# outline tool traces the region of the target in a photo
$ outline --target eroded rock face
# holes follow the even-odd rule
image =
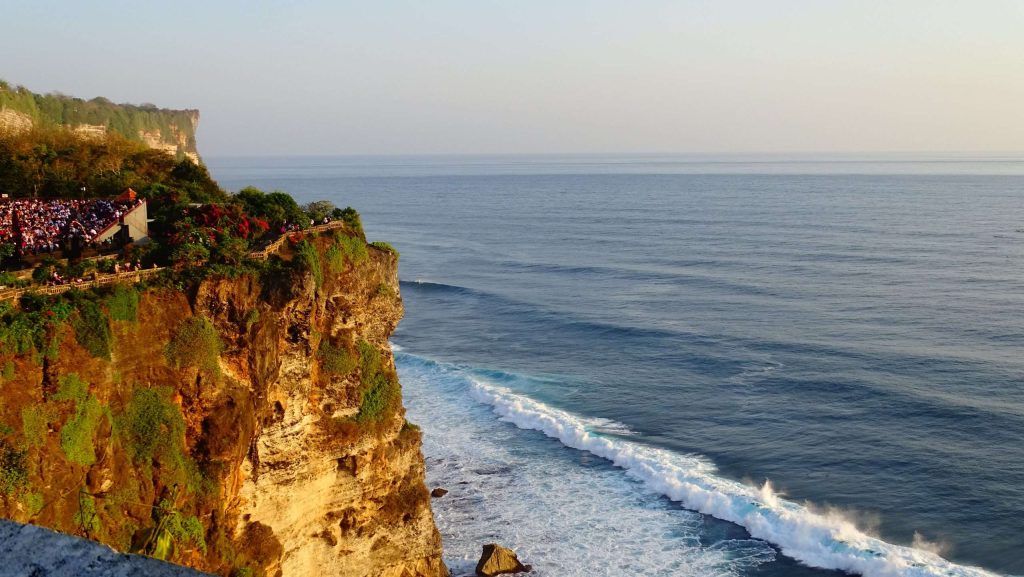
[[[127,551],[134,535],[154,525],[152,509],[164,500],[202,523],[203,546],[183,544],[176,548],[172,561],[227,576],[241,566],[254,568],[257,575],[427,577],[447,576],[426,487],[419,429],[406,422],[388,339],[404,312],[398,291],[397,255],[367,246],[363,256],[328,259],[335,237],[330,234],[311,240],[324,258],[319,278],[312,272],[279,278],[254,275],[207,280],[191,291],[153,290],[141,294],[137,322],[112,322],[112,359],[93,358],[66,329],[55,358],[14,357],[15,378],[3,385],[0,421],[12,425],[12,439],[28,438],[19,424],[26,409],[46,405],[51,422],[27,452],[29,483],[18,494],[0,495],[0,515],[85,536]],[[148,466],[127,450],[122,421],[126,405],[139,389],[167,391],[182,415],[185,452],[198,463],[210,486],[192,493],[173,487],[164,465]],[[61,447],[60,428],[75,415],[72,402],[51,400],[61,379],[71,373],[87,383],[87,393],[112,415],[110,424],[102,419],[94,435],[95,461],[87,464],[69,463]],[[208,318],[224,345],[213,372],[168,361],[167,346],[182,323],[189,318]],[[81,495],[95,495],[95,527],[83,524]],[[32,511],[36,494],[45,507]],[[364,397],[377,399],[365,411]]]

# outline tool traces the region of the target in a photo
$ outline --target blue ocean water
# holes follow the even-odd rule
[[[452,491],[433,503],[450,565],[469,571],[482,543],[494,540],[516,546],[542,575],[831,575],[836,569],[867,575],[1024,575],[1024,161],[1020,156],[889,155],[856,157],[734,157],[602,156],[206,159],[215,178],[232,191],[249,184],[359,208],[370,240],[386,239],[399,249],[405,317],[393,339],[410,419],[423,425],[429,481]]]

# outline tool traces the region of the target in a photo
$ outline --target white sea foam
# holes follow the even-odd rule
[[[703,458],[679,454],[626,439],[601,434],[602,423],[579,417],[480,379],[473,379],[471,393],[475,399],[490,406],[503,419],[522,429],[537,430],[567,446],[607,459],[647,486],[690,509],[741,525],[754,537],[773,543],[787,555],[812,566],[846,571],[870,577],[995,577],[994,573],[978,568],[959,565],[948,561],[929,550],[891,544],[869,535],[839,513],[814,511],[810,508],[782,498],[773,491],[769,483],[757,488],[716,475],[714,466]]]
[[[472,576],[482,543],[499,542],[516,550],[524,561],[533,565],[536,577],[736,577],[756,572],[758,566],[775,561],[777,553],[763,541],[728,531],[721,522],[710,529],[705,516],[677,506],[605,461],[586,452],[569,451],[542,435],[527,434],[496,419],[488,406],[471,401],[469,371],[400,352],[398,361],[410,420],[422,425],[428,485],[446,487],[451,492],[431,504],[444,541],[445,561],[456,576]],[[587,426],[618,435],[632,434],[623,424],[593,419]]]

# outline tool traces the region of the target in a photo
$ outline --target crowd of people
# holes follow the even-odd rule
[[[0,243],[14,243],[22,256],[53,253],[64,249],[76,241],[82,246],[96,243],[97,237],[107,228],[118,221],[123,215],[142,202],[142,200],[114,200],[98,199],[82,200],[60,199],[15,199],[0,202]]]

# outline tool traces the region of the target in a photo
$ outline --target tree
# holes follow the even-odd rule
[[[333,214],[336,209],[335,205],[329,201],[323,200],[308,203],[304,208],[307,215],[313,220],[319,223],[329,216]]]

